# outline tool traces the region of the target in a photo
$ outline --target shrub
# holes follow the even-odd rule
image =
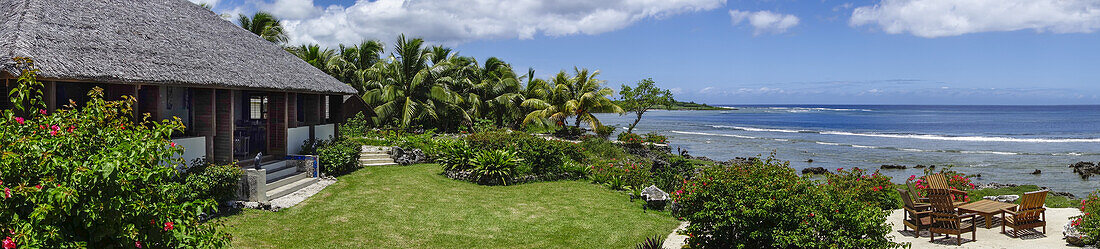
[[[666,154],[665,159],[668,165],[661,165],[655,164],[651,166],[653,184],[665,191],[672,191],[680,188],[684,180],[694,173],[695,163],[692,162],[678,155]]]
[[[618,135],[617,140],[629,144],[639,144],[643,142],[644,142],[644,140],[640,135],[633,133],[629,133],[623,132]]]
[[[1082,200],[1080,209],[1082,213],[1082,215],[1075,216],[1070,218],[1071,222],[1070,224],[1076,228],[1078,232],[1086,236],[1083,241],[1085,245],[1097,244],[1100,239],[1100,191],[1089,193],[1088,197]]]
[[[532,173],[540,175],[560,173],[564,162],[568,160],[580,160],[582,156],[576,145],[568,142],[544,139],[526,133],[510,132],[487,132],[471,134],[465,138],[473,150],[492,150],[504,148],[514,149],[518,154],[531,169]]]
[[[331,140],[322,142],[318,147],[317,152],[321,173],[330,176],[337,176],[346,174],[357,170],[360,166],[358,159],[361,151],[361,144],[347,139],[338,138]]]
[[[357,137],[362,137],[366,135],[370,130],[372,126],[372,121],[364,116],[362,112],[360,112],[349,118],[340,126],[340,130],[341,136],[352,138]]]
[[[584,130],[578,127],[570,126],[562,126],[557,129],[553,134],[555,137],[572,140],[577,138],[584,134]]]
[[[521,160],[515,152],[507,150],[487,150],[476,153],[473,159],[473,173],[480,184],[493,185],[499,184],[508,185],[512,180],[515,175],[516,169],[519,165]]]
[[[771,158],[754,164],[737,164],[730,166],[715,166],[707,168],[694,178],[685,182],[682,189],[673,192],[673,198],[681,206],[674,214],[691,222],[684,232],[689,236],[687,243],[692,248],[896,248],[901,246],[886,237],[892,231],[886,220],[887,212],[851,199],[849,195],[837,195],[795,174],[794,170]]]
[[[584,140],[578,144],[579,149],[584,158],[590,161],[598,161],[605,160],[608,158],[629,158],[633,156],[626,152],[620,147],[607,140],[592,138]]]
[[[610,135],[615,131],[616,127],[612,126],[606,126],[602,125],[595,128],[595,132],[597,136],[598,137],[605,140],[610,138]]]
[[[891,178],[881,174],[877,170],[869,175],[863,174],[867,171],[859,168],[854,168],[851,170],[837,169],[836,174],[826,174],[827,179],[827,183],[824,187],[839,194],[851,194],[853,199],[884,210],[890,210],[900,208],[901,206],[899,193],[895,189],[894,184],[890,182]]]
[[[133,97],[126,97],[121,101],[103,101],[102,89],[96,88],[90,92],[90,102],[78,109],[68,107],[47,115],[44,110],[30,112],[31,116],[16,116],[10,109],[0,112],[0,183],[0,233],[5,242],[21,248],[129,248],[139,244],[154,248],[209,248],[226,246],[230,236],[220,231],[216,222],[201,222],[200,214],[216,211],[217,204],[215,200],[185,193],[177,169],[169,166],[185,163],[178,157],[183,150],[169,141],[172,133],[182,129],[182,124],[177,120],[135,122],[132,115]]]
[[[475,155],[474,152],[464,140],[452,139],[445,139],[437,142],[439,146],[438,154],[433,156],[436,158],[436,162],[442,166],[444,171],[461,170],[469,170],[473,168],[472,159],[473,161]]]
[[[598,184],[602,184],[613,190],[622,190],[635,191],[645,187],[644,185],[648,184],[651,175],[647,166],[641,163],[625,160],[619,160],[614,158],[606,163],[597,163],[592,165],[589,171],[592,182]]]
[[[652,132],[645,134],[645,136],[644,141],[649,143],[660,144],[667,144],[668,142],[668,137],[657,133]]]
[[[183,181],[184,198],[188,200],[195,200],[212,199],[219,202],[226,202],[231,201],[236,198],[237,190],[240,181],[243,175],[243,171],[235,164],[213,164],[201,158],[194,161],[190,167],[184,170],[182,175]]]
[[[939,169],[939,174],[943,174],[947,179],[949,188],[960,190],[971,190],[976,188],[976,185],[964,174],[951,170],[951,166],[945,166]],[[925,176],[920,177],[920,179],[915,178],[915,176],[911,176],[909,180],[911,181],[915,181],[915,187],[919,189],[924,189],[928,188],[926,181],[927,181],[926,176],[938,173],[930,168],[924,169]],[[923,195],[923,193],[919,193],[917,194]]]

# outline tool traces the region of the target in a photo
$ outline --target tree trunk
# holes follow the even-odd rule
[[[628,127],[627,133],[632,133],[633,130],[640,121],[641,118],[645,111],[640,111],[635,113],[637,114],[635,121]]]

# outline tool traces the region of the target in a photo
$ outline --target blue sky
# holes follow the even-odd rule
[[[474,1],[422,0],[405,2],[398,0],[365,1],[341,0],[191,0],[212,3],[216,12],[230,14],[269,11],[286,20],[292,43],[318,43],[329,46],[372,38],[391,44],[397,34],[404,33],[456,48],[463,55],[484,59],[490,56],[500,57],[522,72],[532,66],[541,78],[575,66],[601,70],[603,80],[614,87],[652,77],[661,87],[673,89],[678,99],[717,104],[1100,104],[1099,36],[1094,32],[1100,28],[1100,2],[1087,0],[909,0],[853,1],[816,0],[806,1],[772,0],[749,1],[723,0],[622,0],[592,1],[480,0]]]

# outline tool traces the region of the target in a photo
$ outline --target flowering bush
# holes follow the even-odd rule
[[[643,185],[647,184],[650,174],[648,167],[646,165],[628,160],[620,160],[616,158],[612,158],[612,160],[606,162],[593,164],[589,169],[591,181],[594,183],[605,185],[614,190],[639,190],[644,187]]]
[[[640,144],[644,142],[644,140],[640,135],[633,133],[629,133],[623,132],[618,135],[617,140],[629,144]]]
[[[1100,191],[1091,193],[1087,198],[1082,200],[1080,209],[1082,213],[1082,215],[1071,217],[1071,225],[1075,227],[1080,233],[1086,236],[1083,241],[1085,245],[1096,244],[1100,238]]]
[[[80,109],[66,108],[47,115],[45,110],[29,112],[30,116],[18,116],[10,110],[4,110],[0,116],[0,187],[0,230],[5,248],[23,247],[80,248],[112,248],[141,246],[159,248],[208,248],[225,246],[230,236],[217,230],[217,223],[200,222],[200,214],[216,210],[216,202],[210,198],[193,200],[177,169],[170,166],[184,164],[178,157],[183,149],[169,141],[171,134],[183,128],[179,120],[151,121],[135,121],[132,113],[133,97],[120,101],[103,101],[101,89],[97,88],[89,94],[91,100]],[[26,105],[17,101],[15,105]]]
[[[894,189],[894,185],[890,182],[891,178],[881,174],[877,171],[868,175],[864,169],[856,168],[849,170],[838,168],[836,174],[826,174],[827,183],[823,186],[839,194],[851,194],[853,199],[861,202],[866,203],[884,210],[892,210],[900,207],[900,197],[898,192]]]
[[[684,232],[688,236],[687,243],[690,248],[896,248],[901,246],[886,237],[891,231],[886,222],[887,213],[879,208],[852,199],[852,195],[838,194],[797,175],[786,163],[780,163],[771,158],[757,163],[709,167],[692,179],[685,181],[682,188],[672,193],[674,199],[680,206],[675,215],[691,222]]]
[[[657,133],[652,132],[645,134],[645,136],[644,141],[647,142],[657,144],[667,144],[668,142],[668,137]]]

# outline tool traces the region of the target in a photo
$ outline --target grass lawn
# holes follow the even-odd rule
[[[1014,195],[1018,195],[1022,197],[1017,200],[1013,203],[1019,204],[1022,199],[1024,193],[1034,191],[1038,191],[1039,187],[1035,185],[1021,185],[1021,186],[997,189],[987,189],[968,191],[969,195],[971,196],[971,200],[979,200],[985,196]],[[1048,193],[1045,200],[1045,205],[1049,208],[1069,208],[1071,207],[1076,208],[1081,206],[1079,200],[1075,201],[1063,196],[1053,196],[1052,194]]]
[[[338,182],[297,206],[277,212],[250,210],[221,219],[227,223],[226,231],[232,233],[234,248],[629,248],[653,235],[665,236],[678,226],[678,222],[666,212],[643,212],[640,202],[630,203],[625,195],[600,186],[580,181],[548,182],[506,186],[483,186],[450,179],[440,175],[441,167],[432,164],[409,166],[369,167],[339,178]]]

